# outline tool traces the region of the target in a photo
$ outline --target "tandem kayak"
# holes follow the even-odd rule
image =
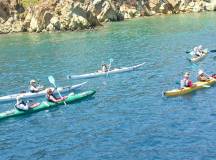
[[[85,74],[79,75],[69,75],[68,74],[67,79],[79,79],[92,78],[100,76],[105,76],[109,74],[112,74],[125,72],[132,71],[144,65],[145,63],[145,62],[134,66],[128,67],[126,67],[116,68],[107,72],[97,72]]]
[[[184,95],[189,93],[200,89],[205,88],[208,86],[212,85],[216,83],[216,79],[213,79],[212,77],[212,79],[206,82],[200,82],[200,81],[193,83],[197,86],[193,87],[185,87],[182,89],[174,89],[169,91],[165,91],[164,94],[164,95],[169,97],[170,96],[179,96]]]
[[[0,113],[0,120],[2,119],[11,118],[9,117],[14,117],[22,115],[29,114],[35,112],[37,112],[43,110],[49,109],[55,107],[55,106],[64,105],[64,103],[69,104],[76,101],[81,100],[85,98],[89,97],[95,94],[96,92],[97,91],[89,90],[91,91],[87,91],[80,93],[71,95],[69,94],[67,98],[66,97],[65,101],[57,102],[59,103],[47,102],[48,101],[40,103],[37,107],[31,109],[26,111],[19,110],[15,108],[11,110],[4,112]]]
[[[192,62],[197,62],[205,58],[208,54],[208,50],[206,48],[204,51],[203,49],[203,54],[200,56],[193,55],[191,59],[189,60]]]
[[[0,102],[4,102],[5,104],[5,102],[16,101],[17,96],[20,96],[25,99],[26,98],[31,98],[44,96],[46,93],[46,88],[45,90],[35,93],[28,92],[24,93],[20,93],[11,95],[5,96],[0,97]],[[73,90],[81,87],[82,86],[88,82],[84,82],[82,83],[71,86],[61,87],[57,88],[60,93],[64,93],[69,92]],[[54,89],[53,87],[52,89]]]

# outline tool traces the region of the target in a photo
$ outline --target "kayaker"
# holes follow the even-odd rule
[[[37,103],[31,104],[30,101],[24,102],[26,101],[22,100],[21,96],[18,96],[16,99],[17,101],[15,105],[15,107],[19,110],[27,111],[28,110],[36,107],[39,106],[40,103]]]
[[[205,82],[210,80],[210,77],[207,75],[201,70],[199,70],[197,79],[199,80],[197,81]]]
[[[109,67],[108,66],[107,64],[102,64],[102,70],[101,68],[102,72],[107,72]]]
[[[32,80],[28,83],[30,83],[29,89],[31,93],[36,93],[45,89],[44,88],[43,86],[38,86],[36,80]]]
[[[195,87],[195,86],[189,78],[190,77],[190,73],[188,72],[187,71],[184,75],[184,78],[182,79],[180,84],[182,85],[180,86],[182,90],[184,87]]]
[[[197,46],[199,47],[194,47],[193,51],[195,56],[197,56],[198,57],[203,55],[203,49],[202,45]]]
[[[46,97],[49,102],[53,102],[56,103],[62,101],[63,101],[68,97],[66,96],[57,98],[54,94],[54,89],[53,91],[50,87],[49,89],[48,87]]]
[[[201,53],[203,53],[203,46],[201,45],[198,46],[198,51]]]
[[[108,72],[109,68],[109,65],[105,64],[102,64],[101,66],[101,70],[98,70],[98,72]]]

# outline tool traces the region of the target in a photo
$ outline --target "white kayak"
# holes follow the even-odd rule
[[[44,96],[46,94],[46,90],[48,89],[46,89],[39,92],[35,93],[28,92],[24,93],[20,93],[11,95],[5,96],[0,97],[0,102],[5,102],[16,101],[17,96],[20,96],[25,99],[26,98],[31,98]],[[82,83],[70,86],[62,87],[58,87],[57,90],[61,93],[63,93],[71,91],[75,89],[77,89],[81,87],[82,86],[88,82],[84,82]],[[55,88],[49,87],[53,89]],[[57,93],[56,89],[55,92],[56,93]]]
[[[208,52],[208,49],[204,49],[202,55],[199,56],[195,55],[194,51],[193,50],[190,54],[192,55],[192,58],[189,60],[192,62],[197,62],[203,59],[207,56]]]
[[[69,75],[68,74],[67,79],[79,79],[92,78],[100,76],[105,76],[109,74],[112,74],[125,72],[132,71],[144,65],[145,63],[145,62],[134,66],[128,67],[115,68],[115,69],[105,72],[97,72],[85,74],[79,75]]]

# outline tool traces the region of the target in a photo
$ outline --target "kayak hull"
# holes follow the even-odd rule
[[[189,60],[192,62],[197,62],[203,59],[208,55],[208,51],[207,50],[203,50],[205,51],[202,56],[194,57],[193,57]]]
[[[116,69],[110,70],[112,71],[104,72],[96,72],[87,74],[79,75],[69,75],[68,74],[67,79],[84,79],[97,77],[101,76],[105,76],[110,74],[114,74],[126,72],[132,71],[144,65],[146,63],[142,63],[137,65],[129,67],[124,67]]]
[[[46,93],[46,89],[37,93],[33,93],[29,92],[16,94],[5,96],[0,97],[0,103],[5,103],[13,101],[16,101],[17,96],[22,96],[23,99],[28,98],[32,98],[44,96]],[[58,90],[60,93],[64,93],[69,92],[71,91],[79,88],[86,84],[88,82],[85,82],[71,86],[63,87],[59,87]],[[52,89],[54,89],[53,87]]]
[[[216,83],[216,80],[214,79],[212,79],[207,82],[197,82],[193,83],[197,86],[193,87],[185,87],[182,89],[175,89],[168,91],[164,92],[164,95],[169,97],[178,96],[184,95],[197,90],[204,88],[206,88],[206,86],[208,86],[212,85]]]
[[[65,101],[62,101],[57,103],[47,102],[48,101],[40,103],[39,106],[36,107],[27,111],[25,111],[19,110],[15,108],[11,110],[4,112],[0,113],[0,120],[12,117],[15,117],[32,113],[37,112],[44,110],[46,110],[57,106],[64,105],[64,102],[67,104],[69,104],[83,99],[94,95],[96,92],[97,91],[89,90],[91,91],[86,91],[78,94],[72,95],[69,94],[67,99],[65,99]]]

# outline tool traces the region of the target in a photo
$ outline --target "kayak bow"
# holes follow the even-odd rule
[[[43,110],[49,109],[57,106],[65,104],[64,103],[64,101],[59,102],[57,103],[49,102],[45,101],[45,102],[40,103],[40,105],[27,111],[25,111],[19,110],[15,108],[11,110],[4,112],[0,113],[0,120],[2,119],[11,118],[9,117],[14,117],[18,116],[32,113],[37,112]],[[95,94],[96,92],[97,91],[89,90],[91,91],[86,91],[78,94],[72,95],[69,94],[67,98],[65,100],[66,103],[69,104],[79,100],[81,100],[85,98],[89,97]]]

